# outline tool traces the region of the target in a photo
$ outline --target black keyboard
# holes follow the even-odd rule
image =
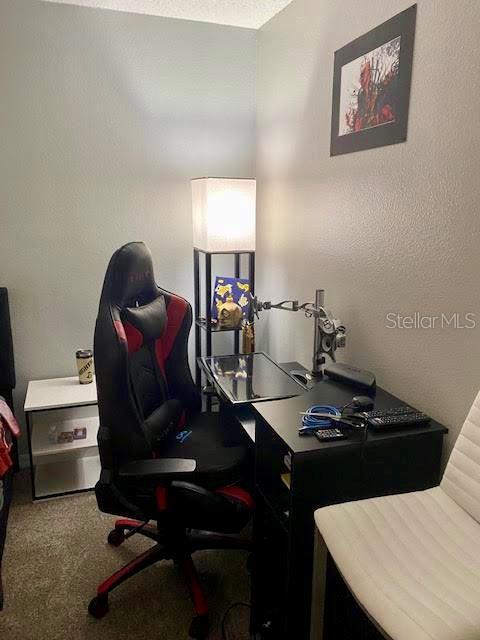
[[[429,423],[431,418],[423,412],[417,411],[409,407],[401,407],[393,409],[377,410],[365,413],[368,425],[371,429],[378,430],[412,427],[418,427],[423,426]]]

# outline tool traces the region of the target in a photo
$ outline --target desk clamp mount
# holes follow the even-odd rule
[[[298,373],[298,377],[306,377],[308,383],[309,377],[315,379],[323,376],[323,365],[325,364],[327,355],[336,362],[336,349],[346,347],[346,328],[340,322],[324,305],[325,291],[318,288],[315,293],[315,303],[309,302],[300,304],[295,300],[287,300],[277,303],[259,301],[257,297],[252,298],[252,310],[258,319],[260,311],[275,309],[293,312],[303,312],[307,318],[314,318],[314,341],[312,363],[312,369],[310,373],[302,372],[290,372],[294,375]]]

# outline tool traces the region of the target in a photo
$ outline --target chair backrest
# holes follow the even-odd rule
[[[478,522],[480,522],[480,392],[474,402],[465,421],[452,452],[441,483],[442,489],[458,504]]]
[[[200,404],[200,395],[194,384],[188,362],[188,338],[192,322],[192,311],[188,301],[158,287],[154,279],[152,256],[143,242],[133,242],[122,247],[112,256],[106,272],[95,329],[94,350],[99,413],[101,430],[108,429],[110,454],[114,467],[134,459],[145,459],[153,455],[146,419],[167,400],[178,400],[185,415],[198,411]],[[100,456],[105,445],[105,439],[99,437]]]

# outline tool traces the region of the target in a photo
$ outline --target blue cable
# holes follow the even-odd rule
[[[310,429],[316,429],[329,428],[331,425],[331,419],[318,417],[309,414],[316,413],[326,413],[337,416],[341,416],[341,411],[337,407],[330,405],[313,405],[306,411],[306,415],[302,416],[302,427]]]

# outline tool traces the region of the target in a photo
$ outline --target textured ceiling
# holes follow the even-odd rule
[[[259,28],[272,17],[289,4],[292,0],[44,0],[42,1],[77,5],[168,17],[185,19],[231,25],[250,28]]]

